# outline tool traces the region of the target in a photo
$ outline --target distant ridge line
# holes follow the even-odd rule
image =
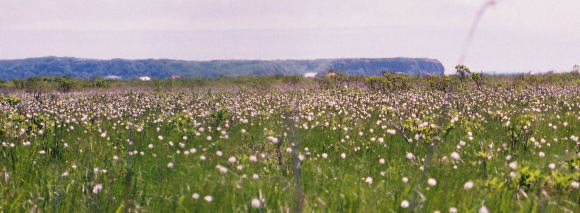
[[[444,67],[437,59],[423,58],[407,58],[403,57],[389,58],[352,58],[318,59],[309,60],[305,59],[277,59],[273,60],[245,59],[223,59],[203,61],[164,59],[94,59],[49,56],[34,58],[0,60],[0,79],[6,80],[27,78],[35,76],[67,76],[81,78],[91,78],[101,76],[118,76],[124,79],[130,79],[145,76],[156,78],[169,78],[173,76],[213,78],[221,76],[254,76],[279,74],[286,75],[304,75],[308,73],[317,73],[321,74],[332,68],[338,72],[342,72],[346,75],[380,75],[382,71],[386,71],[416,75],[444,75]]]

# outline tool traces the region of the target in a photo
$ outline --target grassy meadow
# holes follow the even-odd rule
[[[77,90],[65,93],[55,92],[36,93],[13,90],[0,97],[0,212],[362,212],[580,212],[580,83],[571,83],[566,85],[546,83],[523,87],[517,87],[466,82],[467,86],[450,89],[388,87],[384,89],[370,89],[378,86],[371,81],[373,85],[366,87],[241,89],[237,90],[162,89],[140,90],[107,88],[99,90]]]

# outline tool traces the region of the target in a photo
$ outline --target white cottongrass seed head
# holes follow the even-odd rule
[[[484,205],[477,211],[480,213],[489,213],[489,211],[485,205]]]
[[[467,181],[464,185],[464,189],[467,190],[469,190],[473,188],[474,184],[472,181]]]
[[[255,198],[251,200],[251,204],[252,208],[258,209],[262,207],[262,203],[259,199]]]
[[[401,208],[408,208],[410,204],[409,201],[405,200],[404,199],[401,203]]]
[[[433,178],[429,178],[428,180],[428,184],[431,186],[435,186],[437,183],[437,181]]]

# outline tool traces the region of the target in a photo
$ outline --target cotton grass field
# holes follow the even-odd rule
[[[523,88],[492,87],[446,92],[425,89],[384,92],[361,89],[306,89],[227,91],[197,91],[189,90],[155,91],[106,90],[99,92],[81,91],[58,95],[9,94],[0,98],[0,212],[317,212],[580,212],[580,86],[547,86]]]

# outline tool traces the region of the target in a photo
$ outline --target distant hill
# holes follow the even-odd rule
[[[0,79],[6,80],[17,79],[23,79],[35,76],[66,76],[82,78],[89,78],[101,76],[117,76],[127,80],[143,76],[149,76],[153,78],[168,78],[172,76],[191,77],[206,77],[210,78],[222,76],[263,75],[281,74],[286,75],[300,75],[322,73],[331,68],[338,72],[342,72],[347,75],[380,75],[383,70],[416,75],[440,75],[444,73],[444,67],[438,60],[419,58],[381,58],[369,59],[365,58],[355,59],[328,59],[306,60],[224,60],[202,61],[192,61],[161,59],[131,60],[119,59],[105,60],[83,59],[64,57],[44,57],[12,60],[0,60]]]

